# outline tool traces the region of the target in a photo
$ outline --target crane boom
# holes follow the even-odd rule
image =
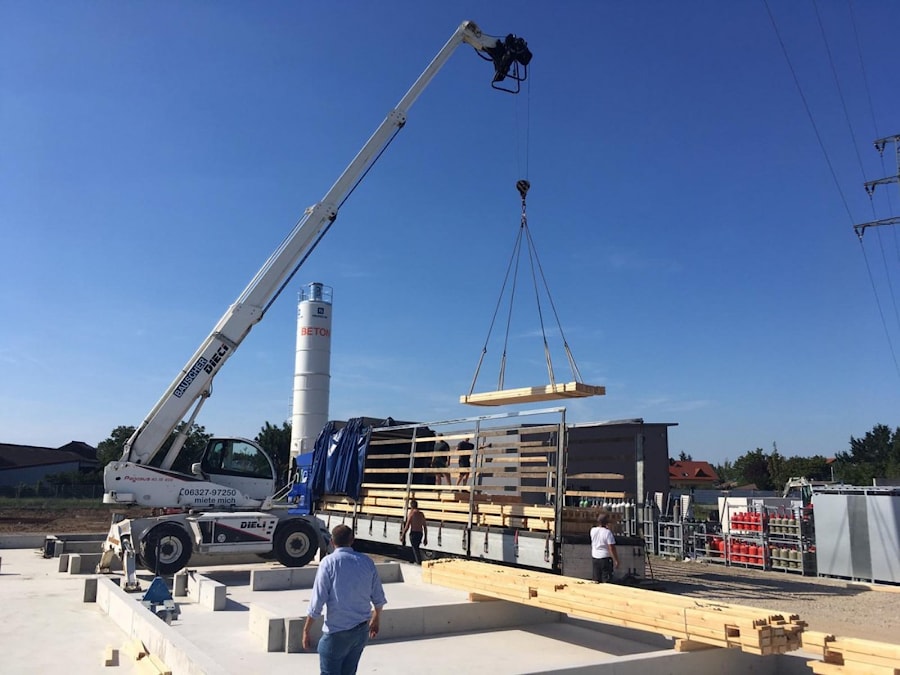
[[[531,57],[525,41],[512,35],[503,40],[483,35],[475,23],[468,21],[462,23],[405,95],[375,131],[321,201],[311,206],[218,322],[125,445],[122,461],[146,465],[157,455],[173,431],[194,406],[190,421],[182,429],[186,432],[211,390],[212,379],[240,345],[253,326],[258,322],[335,219],[342,204],[406,121],[407,112],[459,45],[469,44],[493,62],[495,71],[492,87],[515,93],[526,74],[519,76],[519,65],[526,69]],[[170,470],[177,457],[184,439],[183,435],[173,445],[159,466]],[[515,90],[497,85],[507,78],[515,81]]]

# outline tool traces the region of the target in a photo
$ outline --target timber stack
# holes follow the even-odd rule
[[[804,649],[821,656],[821,660],[808,661],[807,664],[815,675],[900,675],[900,645],[853,638],[844,638],[816,631],[806,631],[802,639]]]
[[[422,577],[424,582],[467,591],[473,594],[525,604],[575,617],[675,637],[677,650],[684,651],[707,647],[737,648],[756,655],[781,654],[801,648],[805,624],[798,615],[738,605],[699,600],[614,584],[599,585],[585,580],[464,560],[442,559],[423,563]]]

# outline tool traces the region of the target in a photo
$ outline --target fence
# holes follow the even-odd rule
[[[80,499],[95,499],[99,500],[103,497],[104,488],[102,484],[52,484],[40,482],[34,484],[21,484],[14,486],[0,486],[0,497],[15,498],[57,498]]]

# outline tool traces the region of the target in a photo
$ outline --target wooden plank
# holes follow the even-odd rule
[[[712,649],[718,648],[716,646],[701,642],[697,642],[689,639],[676,639],[674,645],[674,650],[677,652],[688,652]]]
[[[567,480],[580,479],[592,479],[615,480],[623,480],[625,475],[617,473],[594,473],[587,472],[587,473],[567,474]]]
[[[735,647],[752,654],[778,654],[799,648],[803,624],[796,615],[743,606],[720,603],[700,603],[696,600],[662,593],[612,585],[596,585],[580,580],[537,572],[527,572],[473,561],[441,560],[427,562],[422,576],[425,581],[515,601],[596,621],[634,628],[721,647]]]
[[[578,382],[572,382],[552,385],[501,390],[460,396],[460,403],[472,405],[487,406],[497,406],[515,403],[516,404],[573,398],[578,398],[601,395],[605,395],[605,387],[589,385]]]
[[[864,655],[868,654],[886,658],[894,659],[896,663],[900,664],[900,644],[892,644],[876,642],[863,639],[836,637],[834,641],[829,642],[827,649],[843,652],[846,657],[848,653]]]
[[[148,675],[172,675],[172,671],[159,657],[154,654],[148,654],[146,657],[141,659],[138,663],[138,672],[147,674]]]
[[[134,639],[123,644],[121,651],[135,661],[139,661],[148,655],[148,651],[140,639]]]

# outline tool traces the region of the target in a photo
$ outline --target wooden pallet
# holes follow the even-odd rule
[[[544,386],[509,389],[460,396],[460,403],[481,406],[495,406],[511,404],[516,404],[573,398],[578,398],[601,395],[605,395],[605,387],[589,385],[578,382],[548,385]]]
[[[599,585],[583,580],[465,560],[442,559],[424,562],[422,577],[425,582],[464,590],[480,595],[531,605],[577,617],[659,634],[675,638],[679,649],[686,651],[702,646],[736,648],[758,655],[778,654],[799,649],[805,624],[797,615],[750,607],[697,600],[658,592],[610,584]]]

